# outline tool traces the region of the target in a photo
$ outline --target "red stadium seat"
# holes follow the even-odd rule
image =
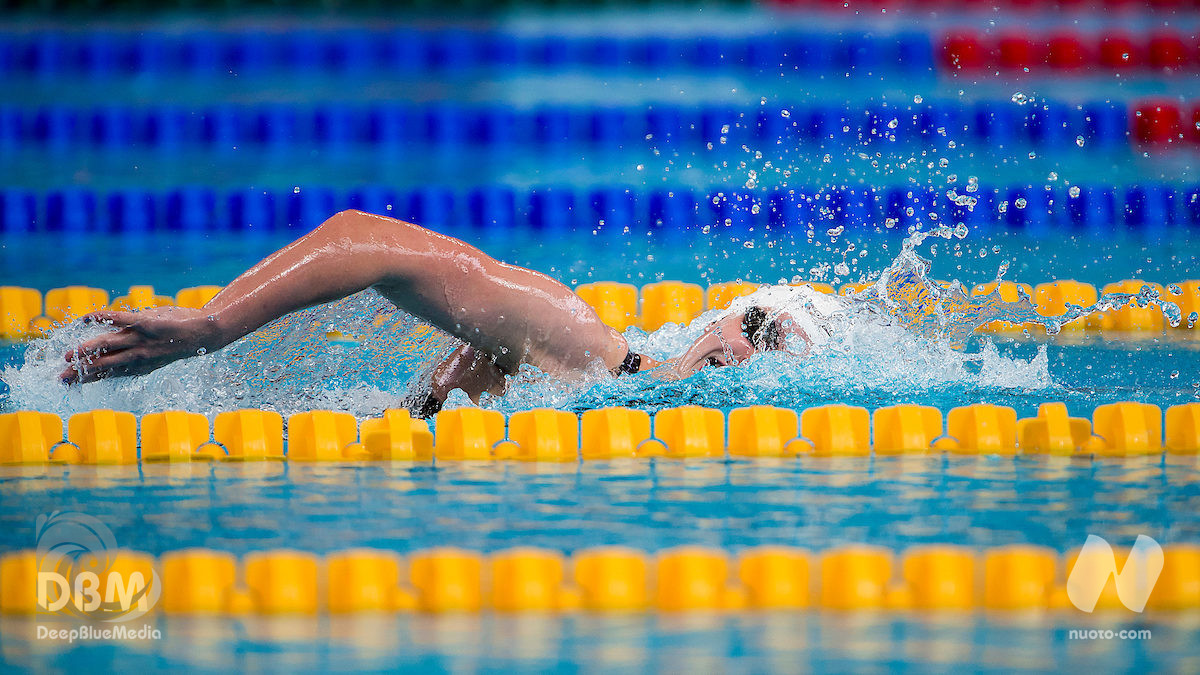
[[[1134,138],[1141,144],[1159,146],[1177,143],[1182,130],[1181,111],[1175,102],[1167,100],[1146,100],[1136,105],[1132,118]]]
[[[1119,33],[1108,33],[1101,38],[1099,52],[1099,62],[1104,67],[1115,70],[1124,70],[1139,67],[1143,62],[1143,49],[1127,35]]]
[[[1047,65],[1056,70],[1078,70],[1091,64],[1092,57],[1077,36],[1070,34],[1054,34],[1048,39],[1046,59]]]
[[[1031,70],[1039,66],[1042,61],[1040,50],[1029,38],[1019,35],[1006,35],[1000,37],[997,42],[995,51],[997,63],[1001,69],[1021,71],[1027,69]]]
[[[987,64],[985,49],[978,39],[971,35],[962,33],[953,33],[946,36],[943,41],[942,58],[944,64],[948,69],[957,70],[976,71],[985,68]]]
[[[1173,70],[1180,70],[1189,66],[1190,56],[1187,47],[1184,42],[1177,34],[1163,33],[1157,33],[1150,37],[1148,42],[1147,57],[1148,64],[1152,69]]]

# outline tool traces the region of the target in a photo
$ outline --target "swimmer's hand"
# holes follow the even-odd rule
[[[64,355],[68,365],[59,376],[64,383],[86,383],[109,377],[141,375],[180,359],[196,355],[201,348],[212,350],[225,345],[215,323],[208,314],[198,309],[178,307],[160,307],[137,312],[99,311],[85,316],[80,320],[110,325],[119,329],[84,342]]]

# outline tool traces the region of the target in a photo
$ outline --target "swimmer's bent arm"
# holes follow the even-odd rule
[[[605,327],[591,309],[562,284],[535,272],[497,262],[466,243],[399,220],[347,210],[262,261],[233,281],[201,309],[166,307],[136,312],[96,312],[84,320],[109,322],[120,330],[90,340],[65,355],[69,364],[61,375],[64,381],[91,381],[105,377],[142,374],[203,350],[215,351],[286,313],[332,301],[373,286],[400,308],[456,336],[492,357],[500,368],[511,373],[522,362],[545,366],[581,367],[595,358],[619,363],[625,342]]]

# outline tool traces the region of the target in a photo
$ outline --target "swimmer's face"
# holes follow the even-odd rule
[[[676,366],[681,375],[689,375],[707,366],[718,367],[738,364],[757,352],[784,349],[794,335],[807,344],[809,339],[786,312],[769,319],[770,311],[763,308],[754,307],[744,313],[727,316],[709,325],[701,335],[679,359]]]

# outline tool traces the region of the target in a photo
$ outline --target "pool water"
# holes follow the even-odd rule
[[[396,189],[394,216],[430,213],[433,225],[505,261],[538,269],[572,287],[591,282],[856,282],[875,278],[898,257],[909,230],[969,219],[964,235],[927,239],[915,252],[931,261],[930,279],[960,280],[966,288],[998,278],[1033,284],[1067,278],[1102,286],[1125,278],[1170,284],[1200,275],[1194,149],[1144,152],[1123,129],[1048,140],[986,121],[997,110],[1018,123],[1040,105],[1069,113],[1072,125],[1101,103],[1125,114],[1135,98],[1194,96],[1195,75],[976,77],[903,62],[875,72],[738,67],[590,68],[561,66],[338,73],[224,69],[95,78],[67,69],[47,76],[20,72],[11,62],[15,93],[0,100],[2,115],[56,110],[88,120],[97,105],[134,110],[177,106],[199,119],[209,104],[239,116],[245,137],[150,147],[75,130],[57,135],[30,124],[0,127],[0,282],[40,290],[81,283],[118,295],[137,283],[167,294],[202,284],[224,284],[369,188]],[[895,457],[554,463],[446,462],[307,465],[290,463],[0,467],[0,554],[34,547],[37,515],[76,510],[99,518],[125,547],[153,554],[200,546],[239,554],[283,547],[324,554],[359,546],[409,553],[444,545],[485,552],[532,545],[566,553],[601,545],[629,546],[650,553],[693,543],[736,552],[768,543],[819,552],[861,542],[901,552],[922,544],[956,544],[978,549],[1026,542],[1067,554],[1095,533],[1122,549],[1144,534],[1165,545],[1200,543],[1200,463],[1172,454],[1116,459],[937,455]],[[774,613],[472,616],[151,617],[165,639],[135,644],[57,644],[37,639],[34,619],[0,616],[0,662],[24,670],[136,669],[562,671],[1048,670],[1061,668],[1196,671],[1196,613],[811,612]],[[949,408],[983,402],[1008,406],[1028,418],[1046,401],[1063,401],[1074,417],[1119,400],[1167,406],[1200,401],[1200,332],[980,334],[954,345],[893,326],[859,331],[809,359],[767,353],[738,368],[708,369],[682,382],[662,383],[647,374],[566,383],[526,371],[483,406],[509,413],[542,407],[579,411],[617,404],[653,412],[689,403],[721,409],[767,403],[797,410],[838,401],[873,409],[905,402]],[[0,413],[32,408],[65,416],[99,407],[146,413],[179,408],[208,415],[248,406],[293,413],[322,407],[348,411],[361,420],[410,403],[415,381],[450,343],[394,313],[375,295],[299,312],[220,352],[181,362],[141,378],[66,388],[57,381],[62,353],[96,327],[69,326],[30,344],[0,344]],[[526,129],[528,144],[487,143],[469,134],[438,139],[433,121],[402,143],[336,143],[267,131],[252,139],[256,105],[279,111],[399,102],[437,107],[493,106],[527,115],[561,107],[592,115],[621,110],[635,118],[675,104],[698,121],[677,139],[647,138],[628,129],[612,143],[568,122],[562,137]],[[488,26],[509,38],[577,30],[589,36],[753,36],[788,31],[873,31],[871,41],[910,29],[931,36],[963,21],[1026,29],[1023,18],[808,17],[755,8],[605,12],[589,21],[567,14],[488,16]],[[204,27],[237,35],[289,36],[298,23],[245,17],[221,23],[187,18],[141,25],[151,37]],[[860,200],[853,209],[810,209],[803,218],[756,209],[787,189]],[[843,105],[861,123],[866,111],[894,110],[906,125],[896,140],[836,128]],[[703,324],[626,332],[631,343],[656,356],[672,356]],[[498,186],[515,194],[503,226],[482,227],[465,194]],[[276,217],[250,227],[230,221],[225,196],[274,194]],[[677,190],[699,200],[674,223],[653,221],[653,194]],[[1075,640],[1069,630],[1152,629],[1153,640]],[[1063,206],[1079,185],[1090,196],[1112,191],[1113,207],[1079,214]],[[547,186],[574,196],[576,207],[535,215],[532,201]],[[945,133],[916,133],[916,122],[934,110],[969,121]],[[887,195],[910,188],[935,201],[909,215]],[[976,212],[952,207],[947,191],[986,195]],[[785,113],[809,121],[779,134],[761,132],[759,119],[776,124]],[[140,226],[109,197],[133,202],[152,196]],[[429,209],[431,190],[453,191],[452,215]],[[1055,195],[1049,210],[1016,206],[1016,195]],[[1145,32],[1162,22],[1139,15],[1121,26]],[[737,207],[703,203],[714,190],[726,191]],[[358,345],[326,341],[328,329],[358,337]],[[1193,30],[1191,15],[1173,18],[1172,29]],[[1153,223],[1150,196],[1168,195]],[[1032,25],[1048,31],[1062,21],[1042,16]],[[13,36],[46,26],[14,23]]]

